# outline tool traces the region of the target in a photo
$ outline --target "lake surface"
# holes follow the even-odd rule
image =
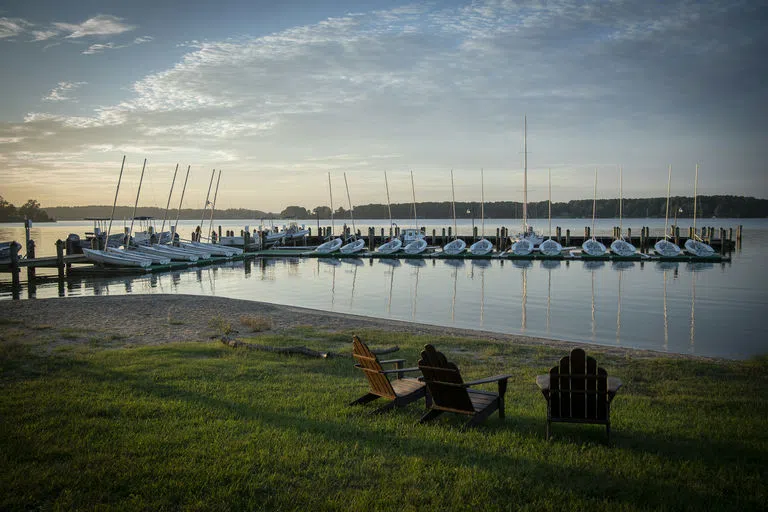
[[[72,297],[77,296],[164,293],[209,295],[279,303],[331,311],[457,327],[536,336],[589,343],[730,358],[743,358],[768,352],[764,316],[768,309],[766,256],[768,252],[768,221],[761,219],[711,219],[697,224],[721,227],[744,226],[744,241],[729,263],[585,262],[533,262],[490,260],[399,260],[311,258],[258,259],[174,272],[115,278],[75,277],[60,283],[53,279],[22,290],[22,298]],[[35,225],[31,232],[39,255],[54,254],[54,241],[72,232],[81,234],[91,226],[86,221]],[[624,227],[631,226],[636,234],[644,224],[662,233],[664,219],[624,219]],[[553,223],[578,235],[591,220],[584,219],[553,219]],[[0,241],[25,238],[22,225],[0,224]],[[486,220],[486,232],[495,234],[496,226],[518,227],[520,220]],[[260,222],[252,221],[220,221],[224,229],[241,230],[247,223],[252,230]],[[12,298],[8,273],[0,275],[0,299]],[[609,235],[617,219],[598,221],[596,233]],[[365,233],[368,226],[388,227],[389,222],[360,220],[355,225]],[[422,222],[430,232],[453,224],[448,220]],[[195,221],[180,222],[180,233],[192,232]],[[459,232],[470,234],[472,221],[459,221]],[[547,220],[532,222],[545,232]],[[687,233],[688,220],[678,220]],[[38,276],[56,272],[38,270]],[[398,225],[411,227],[407,219]]]

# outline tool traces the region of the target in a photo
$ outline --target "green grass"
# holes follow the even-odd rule
[[[505,422],[494,415],[477,430],[459,432],[464,419],[450,414],[430,425],[416,425],[424,402],[380,416],[368,415],[374,406],[346,407],[347,403],[367,392],[364,379],[347,358],[322,360],[227,348],[218,342],[108,349],[95,342],[48,354],[37,345],[4,340],[0,348],[0,510],[61,509],[225,509],[467,510],[471,509],[556,510],[571,509],[636,510],[657,509],[758,510],[767,502],[768,452],[768,357],[742,362],[719,362],[611,357],[589,350],[603,366],[626,383],[614,401],[612,446],[606,445],[604,428],[592,425],[553,425],[554,440],[544,441],[545,403],[535,387],[534,377],[554,364],[564,351],[465,339],[416,337],[396,333],[364,332],[360,336],[372,346],[400,345],[399,356],[414,364],[424,343],[433,343],[460,366],[466,379],[511,372]],[[261,335],[258,343],[350,353],[350,333],[332,333],[303,328],[282,334]]]

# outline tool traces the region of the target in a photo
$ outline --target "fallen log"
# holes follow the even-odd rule
[[[227,336],[221,336],[221,342],[226,345],[233,348],[242,348],[246,349],[291,355],[301,355],[309,357],[328,359],[326,358],[351,357],[351,354],[343,354],[329,351],[325,352],[316,351],[303,346],[281,347],[276,347],[264,345],[247,343]],[[399,350],[398,346],[370,350],[377,355],[381,355],[395,352]]]

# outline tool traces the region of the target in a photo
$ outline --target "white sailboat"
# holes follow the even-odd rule
[[[314,251],[315,252],[321,254],[329,254],[338,251],[344,241],[340,238],[334,238],[334,215],[332,193],[331,178],[330,171],[328,174],[329,192],[331,216],[331,232],[329,240],[319,245]]]
[[[539,245],[539,250],[543,255],[552,257],[560,255],[563,249],[562,245],[558,242],[552,239],[551,220],[551,168],[548,171],[548,207],[549,229],[549,237]]]
[[[349,193],[348,182],[347,183],[346,173],[344,173],[344,178],[346,190],[347,193],[350,211],[350,216],[352,224],[353,239],[354,240],[340,247],[339,251],[344,254],[354,254],[361,251],[365,248],[365,240],[357,238],[356,229],[354,219],[354,212]]]
[[[522,231],[514,238],[514,242],[525,240],[529,240],[531,252],[532,249],[543,242],[544,238],[535,232],[532,226],[528,226],[527,213],[527,116],[524,116],[524,191],[522,209]],[[529,254],[530,252],[526,253],[527,245],[523,244],[515,250],[510,250],[515,254],[520,255]]]
[[[412,230],[408,230],[403,234],[403,238],[405,245],[404,250],[405,254],[414,255],[422,253],[427,249],[427,243],[424,236],[418,228],[416,209],[415,190],[413,175],[411,170],[412,195],[412,199],[414,219],[414,227]]]
[[[481,239],[470,246],[469,252],[476,256],[482,256],[490,253],[493,249],[492,243],[484,237],[484,180],[483,169],[481,169]]]
[[[680,247],[668,239],[668,219],[670,195],[672,166],[669,164],[668,177],[668,182],[667,197],[665,219],[664,238],[656,242],[654,246],[655,251],[659,256],[666,257],[675,257],[680,255],[681,251]]]
[[[699,164],[696,165],[694,192],[693,228],[694,237],[687,240],[684,245],[686,252],[697,257],[709,257],[714,255],[715,251],[711,246],[696,238],[697,237],[696,230],[697,206],[697,189]]]
[[[458,238],[456,219],[455,202],[455,195],[453,174],[453,170],[451,170],[452,198],[452,208],[454,224],[454,239],[443,247],[443,253],[450,255],[457,255],[464,251],[466,247],[466,242]]]
[[[623,170],[621,166],[619,169],[620,173],[620,194],[619,209],[620,225],[619,238],[618,238],[612,242],[610,248],[612,253],[621,257],[629,257],[633,256],[638,252],[635,246],[623,238]]]
[[[391,237],[389,241],[376,248],[376,252],[383,254],[392,254],[402,249],[402,241],[391,233]],[[384,173],[387,198],[387,202],[390,225],[390,231],[393,231],[393,225],[392,219],[390,197],[386,170]]]
[[[595,235],[596,200],[597,180],[597,169],[596,167],[595,172],[593,204],[592,237],[584,242],[582,245],[582,252],[592,257],[599,257],[605,255],[606,251],[606,247],[600,242],[596,240]]]
[[[139,267],[144,268],[149,267],[152,263],[150,259],[145,259],[127,258],[117,253],[110,252],[85,248],[83,248],[83,253],[89,261],[92,261],[96,263],[124,267]]]

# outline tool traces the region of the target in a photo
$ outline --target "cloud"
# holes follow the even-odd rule
[[[90,45],[87,49],[80,53],[84,55],[89,55],[98,54],[108,50],[125,48],[134,45],[144,44],[153,40],[152,36],[142,36],[134,39],[131,43],[120,45],[110,42],[102,44],[98,43]]]
[[[248,204],[253,198],[246,183],[255,186],[267,176],[279,176],[282,183],[295,180],[291,192],[298,201],[319,202],[314,176],[320,171],[347,170],[353,180],[391,170],[416,170],[420,200],[445,200],[447,171],[452,168],[476,171],[484,166],[488,185],[495,171],[498,177],[488,200],[519,199],[523,114],[529,113],[529,178],[533,192],[546,189],[546,166],[560,170],[564,195],[591,197],[592,161],[614,172],[614,162],[634,162],[639,178],[625,172],[625,187],[636,195],[654,194],[653,169],[665,172],[667,162],[684,165],[703,158],[713,174],[722,169],[743,169],[728,185],[728,193],[753,193],[748,180],[761,171],[766,149],[750,150],[751,145],[764,131],[768,94],[759,82],[768,72],[763,54],[767,36],[760,23],[765,8],[746,4],[635,1],[588,3],[572,0],[545,2],[477,2],[443,9],[419,4],[407,8],[352,14],[263,36],[182,43],[188,50],[179,61],[132,84],[130,95],[115,103],[75,115],[29,112],[19,132],[0,128],[0,136],[10,140],[0,148],[10,168],[24,170],[31,160],[13,155],[71,152],[85,167],[123,149],[158,162],[188,159],[197,166],[218,166],[223,159],[244,185],[231,192],[232,204]],[[93,43],[82,53],[93,54],[149,41],[145,35],[123,45],[112,42]],[[394,195],[411,196],[409,179],[391,181]],[[458,188],[465,195],[479,198],[479,186],[474,178]],[[276,193],[263,198],[279,210],[283,199]],[[357,201],[377,200],[372,189],[358,196]],[[57,95],[66,98],[72,90],[62,89]]]
[[[57,86],[49,92],[49,94],[42,99],[45,101],[59,102],[73,100],[67,93],[71,92],[80,87],[87,84],[87,82],[60,82]]]
[[[88,36],[95,36],[116,35],[133,30],[137,27],[123,23],[123,19],[115,16],[100,14],[85,21],[79,24],[73,24],[57,22],[52,24],[63,33],[68,33],[65,38],[80,38]]]
[[[10,18],[2,17],[0,20],[0,39],[9,38],[22,34],[30,25],[26,20],[15,18]]]
[[[41,41],[45,41],[54,37],[58,35],[60,31],[54,30],[32,30],[31,33],[33,37],[33,42]]]

